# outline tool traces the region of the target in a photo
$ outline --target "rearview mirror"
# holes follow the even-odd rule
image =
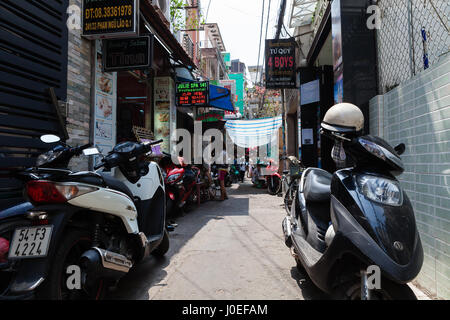
[[[42,135],[40,138],[41,141],[45,143],[52,143],[59,142],[60,140],[60,138],[58,136],[50,134],[46,135]]]
[[[98,149],[94,147],[95,148],[90,148],[83,150],[83,154],[86,156],[96,155],[100,154],[100,153]]]
[[[406,148],[405,144],[403,143],[400,144],[393,149],[397,152],[398,155],[402,155],[405,152]]]

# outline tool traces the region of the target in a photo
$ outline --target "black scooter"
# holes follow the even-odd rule
[[[344,150],[354,163],[353,167],[337,171],[333,175],[321,169],[309,168],[304,172],[290,212],[283,221],[282,225],[286,243],[297,262],[297,267],[306,272],[317,287],[338,299],[369,300],[403,300],[416,299],[414,292],[406,285],[417,276],[421,269],[423,261],[423,251],[411,202],[395,177],[403,173],[404,167],[399,156],[405,152],[405,145],[401,144],[394,149],[383,139],[373,136],[350,136],[322,129],[321,135],[343,141]]]

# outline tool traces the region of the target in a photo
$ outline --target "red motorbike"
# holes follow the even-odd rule
[[[253,184],[259,188],[263,188],[267,187],[268,193],[272,195],[276,195],[280,193],[282,188],[282,176],[278,173],[279,167],[275,165],[274,159],[269,159],[268,162],[258,162],[252,170],[252,180]]]
[[[160,162],[160,166],[163,172],[165,183],[167,207],[166,211],[168,217],[174,217],[180,210],[189,211],[192,204],[197,202],[197,190],[196,185],[200,178],[200,169],[194,166],[185,164],[183,158],[179,156],[179,165],[173,163],[170,156],[166,155]]]
[[[276,195],[280,193],[281,192],[282,182],[282,178],[278,171],[280,169],[279,168],[271,158],[268,165],[265,169],[265,174],[268,193],[272,195]]]

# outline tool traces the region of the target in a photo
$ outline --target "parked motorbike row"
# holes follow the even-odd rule
[[[182,157],[176,166],[167,153],[162,157],[153,157],[153,146],[163,141],[148,143],[125,142],[117,145],[108,155],[103,155],[90,144],[78,147],[72,147],[60,141],[59,137],[44,134],[40,139],[50,145],[50,150],[39,156],[34,167],[16,173],[16,177],[24,182],[24,194],[27,201],[0,212],[0,299],[100,299],[137,263],[149,255],[162,256],[169,250],[169,233],[175,227],[167,222],[167,218],[173,218],[181,211],[188,211],[198,200],[197,186],[205,174],[197,166],[184,165]],[[73,172],[67,169],[72,158],[82,155],[98,157],[93,171]],[[211,168],[212,184],[208,190],[210,200],[220,190],[217,169],[214,164]],[[231,175],[227,174],[227,185],[231,185]]]
[[[163,173],[155,162],[147,161],[146,155],[152,154],[152,145],[163,142],[145,143],[126,142],[118,144],[112,151],[100,158],[93,171],[73,172],[67,169],[70,159],[82,155],[99,155],[98,150],[88,145],[74,148],[60,141],[58,137],[49,135],[41,137],[43,142],[56,144],[47,152],[39,156],[35,166],[17,174],[25,183],[24,193],[29,201],[0,212],[0,299],[44,298],[49,299],[75,299],[79,298],[98,299],[103,296],[107,288],[115,284],[137,263],[149,255],[162,256],[169,250],[168,232],[172,230],[166,223],[166,203]]]
[[[382,300],[386,299],[403,300],[416,298],[413,292],[407,284],[417,276],[423,264],[423,251],[411,203],[407,195],[396,178],[403,173],[404,167],[400,157],[405,152],[405,144],[393,148],[381,138],[369,135],[362,136],[364,120],[363,114],[357,106],[345,103],[334,106],[327,112],[321,126],[321,135],[336,142],[332,153],[333,159],[338,163],[348,158],[353,162],[353,166],[339,170],[332,174],[319,168],[308,168],[295,178],[293,198],[282,224],[286,245],[295,259],[299,270],[307,273],[317,287],[339,299]]]

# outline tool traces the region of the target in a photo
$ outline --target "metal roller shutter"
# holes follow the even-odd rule
[[[13,178],[11,173],[13,169],[28,167],[34,165],[37,156],[48,148],[39,139],[40,135],[50,133],[60,135],[62,129],[49,93],[49,88],[53,87],[58,100],[66,101],[67,87],[67,49],[68,45],[67,36],[68,31],[66,25],[68,0],[1,0],[0,5],[0,210],[21,200],[21,183]]]

